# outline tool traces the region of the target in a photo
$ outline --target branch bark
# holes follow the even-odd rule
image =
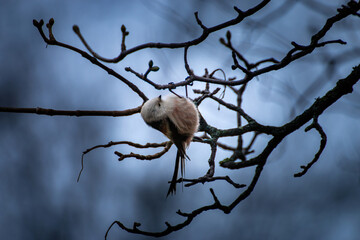
[[[140,112],[142,106],[138,106],[138,107],[121,111],[110,111],[88,110],[73,110],[75,111],[67,110],[57,110],[53,109],[37,108],[18,108],[4,107],[0,107],[0,112],[25,113],[28,113],[41,115],[56,116],[54,115],[63,116],[74,116],[78,117],[85,116],[109,116],[116,117],[125,116],[129,116]]]

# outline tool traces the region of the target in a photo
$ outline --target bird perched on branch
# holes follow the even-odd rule
[[[148,125],[160,131],[173,142],[178,149],[175,164],[174,172],[167,195],[176,193],[176,184],[179,166],[181,166],[181,175],[183,176],[185,168],[185,158],[189,159],[186,153],[186,149],[192,140],[194,133],[198,130],[199,122],[199,116],[197,108],[192,101],[186,98],[175,95],[169,95],[164,97],[160,96],[146,101],[142,107],[141,112],[141,116]]]

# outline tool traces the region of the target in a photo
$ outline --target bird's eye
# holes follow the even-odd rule
[[[159,102],[158,104],[159,108],[161,105]]]

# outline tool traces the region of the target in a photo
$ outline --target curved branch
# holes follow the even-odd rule
[[[165,154],[167,152],[168,152],[173,143],[170,141],[168,141],[164,147],[165,148],[161,151],[151,155],[144,155],[133,153],[132,152],[129,154],[123,154],[117,151],[113,152],[120,158],[117,160],[121,161],[125,159],[125,158],[129,158],[133,157],[140,160],[151,160],[159,158]]]
[[[307,173],[307,172],[312,166],[319,158],[321,154],[325,148],[327,141],[327,137],[321,126],[319,124],[317,120],[317,117],[314,117],[313,123],[305,129],[306,132],[313,128],[317,130],[321,137],[320,146],[318,151],[315,155],[312,161],[307,164],[306,166],[304,165],[300,166],[303,170],[302,171],[295,174],[294,173],[294,177],[300,177]]]
[[[120,61],[130,54],[143,49],[150,48],[168,48],[173,49],[187,47],[196,45],[202,42],[212,33],[217,31],[237,24],[241,22],[245,18],[252,15],[261,9],[268,4],[271,0],[264,0],[256,6],[244,12],[240,11],[238,8],[234,7],[239,16],[228,21],[209,28],[205,27],[198,18],[197,14],[195,14],[196,20],[203,30],[202,34],[197,38],[190,41],[178,43],[154,43],[152,42],[139,45],[130,49],[121,51],[117,57],[111,59],[102,57],[93,51],[86,42],[82,36],[78,27],[75,32],[79,37],[82,42],[89,52],[96,58],[104,62],[112,63],[116,63]]]
[[[345,78],[338,81],[335,87],[326,93],[323,97],[316,99],[314,103],[306,110],[304,112],[288,123],[280,127],[276,127],[264,126],[253,122],[239,128],[223,130],[219,130],[221,136],[227,136],[231,135],[234,136],[251,131],[258,131],[263,133],[267,129],[271,130],[268,133],[274,136],[268,143],[264,150],[258,156],[246,161],[236,162],[226,159],[220,162],[220,166],[232,169],[237,169],[256,165],[264,161],[282,140],[284,138],[301,127],[313,118],[313,116],[319,116],[330,106],[343,96],[353,91],[353,86],[360,80],[360,64],[359,66],[354,67],[352,72]],[[321,129],[314,125],[322,136]]]
[[[184,221],[176,225],[171,225],[167,222],[165,223],[166,227],[165,230],[158,232],[154,232],[144,231],[138,228],[142,225],[139,223],[134,223],[132,228],[127,227],[119,221],[115,221],[111,224],[107,230],[105,235],[105,239],[107,239],[108,234],[111,229],[114,225],[118,225],[122,229],[128,232],[147,236],[160,237],[165,236],[175,231],[177,231],[185,227],[190,224],[195,217],[206,211],[212,210],[219,209],[228,214],[243,200],[247,198],[251,193],[256,185],[261,174],[263,168],[263,164],[259,164],[255,170],[255,173],[252,180],[247,189],[242,192],[231,204],[227,206],[220,203],[213,190],[210,190],[214,200],[214,204],[204,206],[195,210],[190,213],[184,213],[179,210],[178,209],[177,214],[186,218]]]
[[[54,24],[54,20],[50,19],[48,24],[47,25],[49,29],[50,36],[48,39],[45,35],[42,28],[44,21],[41,19],[38,23],[38,21],[34,19],[33,24],[38,30],[43,39],[47,44],[59,46],[73,51],[79,53],[83,57],[87,59],[92,63],[98,66],[107,72],[108,74],[113,76],[121,81],[127,85],[130,89],[136,93],[142,98],[144,102],[148,100],[148,99],[145,95],[136,85],[132,83],[124,77],[110,68],[99,62],[96,58],[81,50],[77,48],[67,44],[57,41],[54,37],[52,33],[52,25]]]
[[[115,142],[111,141],[106,144],[98,145],[97,145],[88,149],[83,152],[81,159],[81,169],[78,176],[77,181],[78,183],[79,181],[84,168],[84,156],[88,153],[98,148],[108,148],[112,146],[123,144],[124,144],[137,148],[153,148],[164,147],[164,150],[161,152],[162,154],[156,157],[159,157],[169,150],[172,144],[170,141],[159,143],[148,143],[144,145],[127,141],[119,141]],[[132,156],[128,156],[122,155],[123,159],[120,160],[122,160],[126,157],[134,157]],[[119,155],[120,153],[116,155],[120,157]],[[117,153],[119,152],[115,152],[115,154]]]
[[[223,38],[219,39],[221,43],[232,50],[233,54],[240,58],[245,64],[248,68],[243,68],[238,64],[234,66],[237,67],[246,74],[244,78],[239,80],[229,81],[216,80],[212,79],[195,76],[190,77],[192,81],[198,81],[224,85],[230,86],[234,86],[244,84],[250,81],[256,76],[283,68],[294,61],[303,57],[313,52],[317,48],[323,47],[329,44],[337,43],[338,44],[347,44],[340,39],[336,40],[325,41],[320,43],[318,42],[322,39],[335,23],[351,15],[353,15],[360,10],[360,2],[349,1],[348,6],[342,6],[342,8],[338,9],[338,13],[334,16],[328,19],[322,28],[315,34],[311,37],[311,41],[309,45],[305,46],[300,45],[294,42],[290,42],[293,46],[283,58],[280,62],[272,58],[264,60],[254,64],[250,64],[240,53],[231,47],[230,37],[227,37],[228,41],[227,44]],[[249,67],[257,66],[259,64],[267,61],[275,63],[255,71],[249,71]]]

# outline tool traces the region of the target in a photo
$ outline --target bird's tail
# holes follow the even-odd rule
[[[185,164],[185,159],[186,155],[185,152],[184,152],[179,149],[178,149],[176,157],[175,166],[173,176],[170,185],[167,195],[167,196],[170,194],[175,194],[176,192],[176,187],[178,173],[180,163],[181,165],[181,175],[183,176],[185,168],[184,166]]]

